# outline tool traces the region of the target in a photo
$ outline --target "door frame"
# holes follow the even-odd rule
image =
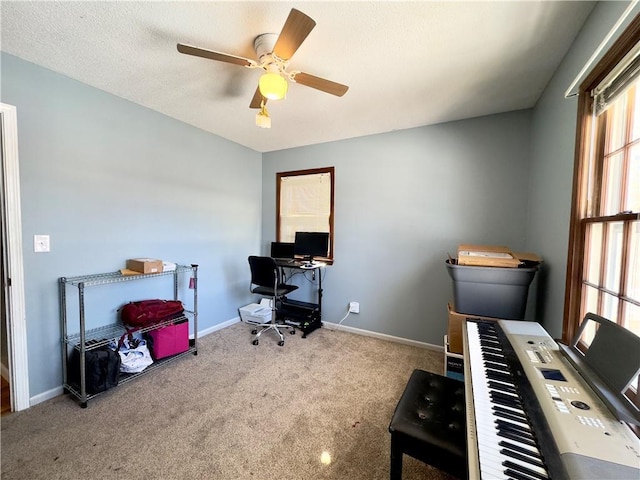
[[[3,188],[5,212],[5,236],[7,244],[7,276],[10,280],[6,293],[8,307],[7,336],[9,381],[11,386],[11,401],[12,411],[24,410],[30,406],[29,390],[27,336],[23,260],[19,165],[18,148],[17,113],[15,106],[0,103],[0,133],[2,137],[2,150]]]

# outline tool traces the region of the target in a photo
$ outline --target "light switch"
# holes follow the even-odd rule
[[[49,235],[34,235],[34,252],[39,253],[46,252],[50,252],[50,239]]]

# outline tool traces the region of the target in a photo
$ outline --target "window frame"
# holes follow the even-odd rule
[[[586,210],[584,205],[585,191],[588,187],[586,183],[586,170],[589,166],[588,159],[588,150],[591,144],[590,135],[593,119],[590,113],[591,105],[593,101],[590,92],[603,81],[606,77],[635,45],[640,37],[640,15],[636,17],[580,85],[578,95],[578,106],[572,196],[565,290],[565,300],[563,320],[562,340],[568,344],[575,335],[581,322],[580,316],[582,301],[583,268],[585,261],[585,233],[586,225],[604,217],[582,218],[582,213]],[[594,186],[594,197],[600,203],[603,176],[599,156],[596,168],[598,172]],[[605,217],[607,220],[626,221],[637,219],[639,215],[622,213]],[[599,135],[595,140],[594,148],[602,149],[605,141],[605,128],[598,128]],[[605,118],[599,117],[595,121],[604,122]]]
[[[329,255],[326,257],[316,257],[320,260],[331,265],[334,261],[335,244],[334,237],[334,222],[335,188],[335,166],[282,172],[276,172],[276,241],[281,242],[281,219],[280,215],[281,183],[283,178],[297,176],[309,175],[326,174],[330,174],[330,204],[329,227]]]

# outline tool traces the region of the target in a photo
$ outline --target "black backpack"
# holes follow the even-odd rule
[[[89,350],[85,351],[85,374],[86,390],[87,394],[96,394],[118,385],[119,380],[121,360],[118,353],[105,346],[97,349]],[[80,353],[77,349],[73,349],[69,367],[69,382],[75,384],[80,390]]]

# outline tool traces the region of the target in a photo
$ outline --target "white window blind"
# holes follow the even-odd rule
[[[592,93],[594,100],[594,114],[597,116],[605,112],[634,82],[640,75],[640,41],[632,49],[595,89]]]
[[[294,242],[296,231],[317,232],[330,232],[331,196],[331,173],[326,173],[286,176],[281,177],[280,194],[280,241],[287,242]]]

